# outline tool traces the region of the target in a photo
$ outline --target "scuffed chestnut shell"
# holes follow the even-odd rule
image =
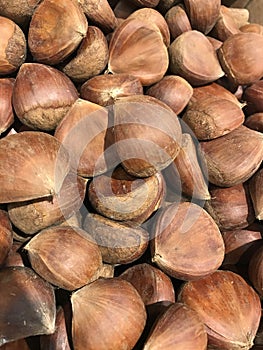
[[[101,252],[103,261],[110,264],[127,264],[137,260],[142,256],[148,247],[149,235],[147,231],[141,227],[130,223],[124,223],[113,220],[97,214],[89,213],[86,217],[83,224],[84,230],[95,239]]]
[[[103,106],[109,106],[113,104],[117,98],[132,95],[143,94],[143,88],[141,83],[139,79],[129,74],[122,73],[124,74],[108,74],[98,75],[88,80],[81,86],[80,93],[81,98],[100,105]]]
[[[201,320],[205,325],[208,336],[208,345],[214,348],[222,350],[234,350],[249,349],[253,346],[253,342],[258,328],[261,315],[261,310],[260,299],[256,292],[247,283],[241,276],[229,271],[217,271],[207,276],[196,281],[187,282],[182,288],[178,297],[180,301],[184,303],[197,312]]]
[[[2,33],[1,37],[0,48],[0,76],[5,75],[13,73],[23,64],[26,58],[27,50],[26,39],[24,34],[20,27],[13,21],[5,17],[0,16],[0,25]]]
[[[72,81],[62,72],[50,66],[38,63],[25,63],[20,68],[15,81],[13,92],[12,101],[15,112],[21,122],[30,128],[36,130],[43,130],[47,131],[54,130],[58,124],[63,118],[71,106],[78,99],[78,93]]]
[[[10,203],[8,206],[8,214],[11,221],[18,229],[27,234],[31,235],[43,229],[55,224],[59,224],[68,219],[76,212],[79,210],[82,205],[85,196],[87,180],[71,173],[69,173],[66,177],[58,194],[57,194],[52,197],[22,202]]]
[[[92,179],[88,188],[88,198],[93,208],[100,214],[113,220],[126,221],[130,221],[139,224],[145,222],[161,205],[164,199],[165,193],[165,184],[161,173],[158,172],[151,176],[144,178],[137,178],[128,174],[122,167],[117,167],[112,173],[108,173],[96,177]]]

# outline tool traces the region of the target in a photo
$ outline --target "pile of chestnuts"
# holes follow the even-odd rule
[[[263,349],[263,330],[261,299],[263,295],[263,167],[263,20],[254,14],[260,12],[260,1],[250,2],[216,0],[0,0],[0,313],[0,350],[234,350]]]

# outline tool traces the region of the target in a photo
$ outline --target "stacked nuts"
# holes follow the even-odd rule
[[[260,323],[263,280],[263,246],[262,242],[263,196],[263,23],[251,23],[249,10],[232,1],[204,0],[38,0],[30,1],[0,0],[0,333],[0,349],[24,350],[173,350],[231,350],[260,349],[263,345]]]

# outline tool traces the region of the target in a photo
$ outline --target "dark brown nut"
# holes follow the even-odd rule
[[[42,63],[54,65],[60,63],[72,53],[78,46],[86,34],[88,26],[86,18],[77,1],[67,0],[43,0],[34,12],[30,23],[28,35],[28,46],[35,60]]]
[[[89,26],[88,29],[87,34],[84,39],[83,39],[75,57],[63,67],[63,72],[69,76],[73,81],[78,82],[83,82],[90,78],[99,74],[104,70],[108,62],[109,51],[108,48],[108,44],[104,34],[100,29],[94,26]]]
[[[84,220],[83,229],[95,239],[101,252],[103,261],[109,264],[127,264],[137,260],[144,254],[148,246],[149,240],[149,236],[148,232],[139,226],[115,221],[97,214],[89,213]]]
[[[115,102],[117,98],[126,96],[139,94],[143,94],[143,88],[141,83],[139,79],[129,74],[105,74],[101,75],[98,75],[88,80],[81,86],[80,93],[81,98],[100,105],[103,106],[110,106]]]
[[[169,48],[170,65],[170,69],[173,74],[182,76],[184,78],[193,86],[203,85],[214,81],[225,75],[219,63],[213,46],[204,34],[195,30],[190,31],[187,31],[178,36],[171,44]]]
[[[213,219],[204,209],[193,203],[187,202],[179,204],[175,203],[163,209],[158,216],[154,226],[153,235],[154,239],[151,241],[152,261],[157,264],[160,268],[170,276],[184,280],[193,280],[212,273],[222,264],[224,256],[224,243],[219,229]]]
[[[211,199],[205,202],[205,208],[215,221],[220,229],[221,230],[230,230],[244,228],[255,221],[255,216],[247,184],[239,184],[234,186],[226,188],[212,187],[210,190]]]
[[[129,175],[122,167],[118,167],[111,173],[98,176],[93,178],[88,188],[88,198],[93,208],[99,213],[104,216],[114,220],[125,221],[129,221],[140,224],[147,220],[161,205],[164,199],[165,193],[165,184],[162,175],[158,172],[151,176],[144,178],[139,178]]]
[[[263,112],[259,112],[251,115],[245,119],[244,125],[249,128],[256,131],[263,133]]]
[[[261,242],[261,245],[254,253],[249,263],[248,269],[248,273],[250,281],[251,281],[253,286],[262,298],[263,292],[263,281],[262,277],[263,261],[263,247]]]
[[[31,268],[25,267],[7,267],[0,270],[0,304],[1,308],[0,323],[1,331],[0,346],[7,343],[20,339],[41,334],[52,334],[55,330],[55,319],[56,315],[55,296],[54,290],[49,283],[38,276]],[[15,306],[15,312],[10,311],[10,305]]]
[[[44,279],[54,285],[69,291],[75,290],[91,282],[93,277],[101,267],[102,263],[102,257],[98,246],[92,237],[83,230],[75,227],[63,226],[54,226],[41,231],[30,240],[24,248],[27,250],[32,268]]]
[[[124,279],[132,284],[136,289],[140,295],[145,305],[151,305],[158,302],[164,301],[175,302],[175,294],[172,282],[170,278],[164,273],[159,269],[147,263],[141,263],[133,266],[125,270],[118,278]]]
[[[219,138],[201,143],[201,147],[206,161],[208,172],[210,182],[218,186],[224,187],[228,187],[243,183],[249,179],[257,170],[262,162],[263,154],[263,137],[261,133],[250,129],[244,126],[242,126]],[[244,161],[245,158],[248,161]]]
[[[179,295],[179,301],[184,303],[197,312],[201,320],[205,325],[208,336],[208,346],[222,350],[233,350],[250,349],[253,345],[254,338],[255,338],[261,316],[261,308],[259,296],[247,283],[241,276],[229,271],[217,271],[212,274],[196,281],[187,282],[183,287]]]
[[[13,21],[5,17],[0,16],[1,37],[0,42],[0,76],[10,74],[16,71],[25,61],[27,52],[26,39],[24,34],[20,27]]]
[[[248,115],[255,114],[253,113],[263,112],[263,80],[260,80],[256,82],[245,88],[242,98],[246,103],[246,111]]]
[[[249,180],[249,190],[255,212],[255,215],[258,220],[262,220],[263,218],[263,169],[261,169],[255,173]]]

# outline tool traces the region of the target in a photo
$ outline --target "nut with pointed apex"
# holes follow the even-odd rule
[[[56,194],[52,197],[28,201],[10,203],[8,206],[8,214],[11,221],[18,229],[27,234],[31,235],[43,229],[55,224],[59,224],[70,217],[74,213],[79,210],[83,202],[85,196],[87,180],[70,173],[66,177],[58,194]]]
[[[44,63],[54,65],[60,63],[76,49],[86,34],[88,26],[88,23],[83,12],[75,0],[43,0],[34,12],[30,23],[28,35],[28,46],[35,60]]]
[[[255,82],[244,89],[244,92],[242,98],[246,103],[246,111],[247,115],[249,115],[260,112],[263,112],[263,80],[258,80],[260,81]]]
[[[133,75],[139,79],[143,85],[150,85],[160,80],[167,71],[169,62],[168,53],[159,29],[154,24],[135,18],[127,19],[120,24],[114,32],[110,41],[109,52],[109,59],[108,68],[110,72],[114,74],[119,73],[124,73]]]
[[[243,183],[249,179],[257,170],[260,166],[263,156],[263,135],[242,125],[242,126],[219,138],[200,143],[206,162],[208,171],[209,181],[213,184],[223,187],[228,187]]]
[[[18,117],[23,124],[33,129],[49,131],[55,129],[58,124],[63,118],[71,106],[78,97],[78,93],[72,81],[63,73],[57,69],[43,64],[35,63],[24,63],[19,70],[14,86],[12,100],[14,109]]]
[[[207,276],[196,281],[189,281],[183,286],[179,295],[179,301],[183,302],[197,313],[200,319],[205,325],[208,336],[208,346],[222,350],[234,350],[250,349],[253,345],[253,341],[256,335],[258,329],[261,316],[261,311],[260,298],[250,285],[240,276],[230,271],[217,271]]]
[[[114,139],[108,116],[108,110],[94,103],[81,99],[77,99],[66,115],[57,127],[54,135],[63,145],[67,149],[70,156],[72,168],[81,176],[86,177],[91,177],[99,175],[116,166],[119,162],[114,143]]]
[[[171,33],[171,38],[174,39],[176,38],[184,32],[192,30],[192,28],[188,17],[185,11],[185,9],[183,5],[179,4],[180,5],[174,6],[170,9],[169,9],[165,15],[165,19],[168,25],[169,29]]]
[[[69,156],[67,152],[60,142],[54,137],[46,133],[35,131],[26,131],[5,137],[0,140],[0,178],[2,185],[0,193],[0,203],[8,203],[29,200],[39,198],[49,197],[59,192],[65,178],[69,171]]]
[[[229,37],[218,50],[218,55],[220,63],[228,78],[231,82],[237,85],[245,85],[250,84],[262,78],[263,76],[263,62],[261,58],[263,54],[263,36],[256,33],[241,33],[236,34]]]
[[[191,198],[197,198],[202,200],[206,200],[210,199],[210,194],[208,190],[208,182],[205,178],[203,171],[205,170],[201,163],[204,162],[200,153],[200,150],[197,150],[192,137],[187,133],[182,133],[182,143],[180,151],[178,155],[170,166],[163,170],[165,180],[172,190],[177,193],[181,190],[183,194]]]
[[[116,278],[110,278],[108,279],[99,279],[73,293],[71,299],[73,313],[72,324],[72,334],[73,344],[75,349],[103,350],[108,349],[121,350],[123,349],[132,350],[142,333],[146,322],[146,313],[144,303],[135,288],[127,281]]]
[[[143,8],[135,11],[127,18],[133,18],[138,19],[149,23],[151,24],[155,24],[160,31],[161,34],[163,38],[164,44],[168,47],[170,43],[170,33],[168,25],[166,21],[162,15],[156,10],[151,8]]]
[[[167,104],[174,112],[174,113],[178,114],[183,111],[183,110],[187,105],[193,93],[193,89],[191,85],[183,78],[179,76],[175,75],[167,75],[158,82],[149,88],[146,93],[151,96],[156,98]]]
[[[220,10],[221,0],[210,0],[209,2],[205,0],[184,0],[184,3],[192,28],[199,31],[205,33],[203,34],[208,34],[215,24],[219,16]]]
[[[118,99],[114,105],[114,128],[115,142],[118,154],[123,166],[128,173],[136,177],[145,177],[150,176],[170,165],[180,151],[182,133],[180,124],[178,118],[168,106],[159,100],[153,97],[144,95],[135,95]]]
[[[52,334],[55,330],[55,322],[56,312],[55,295],[54,290],[49,283],[38,276],[31,268],[25,267],[7,267],[0,270],[0,305],[1,309],[0,320],[1,333],[0,338],[0,346],[19,339],[42,334]],[[15,312],[10,309],[10,305],[15,308]]]
[[[230,230],[244,228],[255,221],[255,216],[247,184],[239,184],[228,188],[214,187],[210,188],[211,199],[205,203],[205,208],[215,221],[220,229],[222,231],[226,230]]]
[[[171,44],[169,48],[170,65],[170,69],[173,74],[179,75],[186,79],[193,86],[202,85],[215,81],[224,75],[224,73],[220,65],[213,47],[212,45],[204,34],[195,30],[187,31],[178,36]]]
[[[25,247],[27,251],[32,268],[43,278],[50,283],[66,290],[75,290],[91,282],[93,277],[102,266],[102,257],[98,246],[92,237],[83,230],[75,227],[63,226],[53,226],[40,232],[32,238]]]
[[[106,0],[99,0],[101,1],[93,0],[78,0],[78,2],[80,6],[85,14],[89,19],[106,33],[111,32],[117,27],[117,19],[108,1]]]
[[[210,96],[205,99],[200,99],[193,103],[188,107],[183,115],[182,120],[191,128],[198,140],[209,140],[214,139],[229,133],[243,124],[245,116],[240,106],[229,100],[222,99],[212,96]]]
[[[158,217],[155,225],[153,235],[154,239],[151,241],[152,261],[158,265],[162,270],[171,276],[177,278],[184,280],[191,280],[198,279],[211,273],[217,270],[223,261],[224,255],[224,243],[219,229],[213,219],[204,209],[193,203],[186,202],[184,203],[175,203],[164,208]]]
[[[156,321],[152,328],[144,346],[142,350],[160,350],[164,349],[169,350],[207,350],[207,334],[204,325],[199,318],[198,314],[188,306],[181,303],[176,303],[168,307],[168,308]]]

